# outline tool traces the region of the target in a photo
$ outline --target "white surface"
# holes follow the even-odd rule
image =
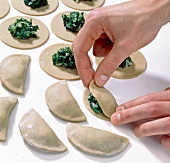
[[[71,91],[81,107],[82,111],[87,115],[88,122],[82,123],[81,124],[92,126],[114,132],[118,134],[126,136],[130,139],[130,143],[126,150],[116,156],[108,157],[102,157],[90,155],[75,149],[69,142],[66,135],[66,122],[59,119],[53,115],[49,111],[45,101],[44,93],[47,87],[57,81],[57,80],[49,76],[40,68],[38,60],[40,52],[50,45],[57,43],[64,43],[64,41],[58,38],[51,32],[50,23],[54,15],[62,11],[72,10],[65,6],[59,1],[59,8],[53,13],[49,15],[36,17],[44,22],[49,27],[50,33],[50,37],[47,43],[40,47],[32,50],[20,50],[9,47],[0,42],[0,61],[7,56],[13,54],[25,54],[30,55],[31,59],[26,79],[25,96],[19,96],[19,101],[17,105],[13,110],[10,115],[7,139],[6,143],[0,142],[0,163],[34,163],[57,162],[66,163],[70,162],[79,163],[109,162],[130,163],[165,163],[169,162],[170,152],[166,150],[160,145],[158,137],[152,137],[139,139],[133,135],[133,124],[124,125],[115,127],[110,123],[97,118],[87,111],[83,103],[83,99],[82,99],[84,88],[81,81],[68,82]],[[140,51],[146,56],[148,66],[146,72],[137,78],[129,80],[110,79],[106,86],[115,97],[118,103],[119,104],[151,92],[161,91],[170,85],[170,45],[169,47],[170,39],[170,23],[163,27],[154,41]],[[32,147],[23,141],[19,131],[18,124],[23,114],[31,108],[34,108],[46,121],[52,128],[58,136],[68,147],[68,151],[60,154],[53,154],[41,151]],[[10,6],[11,9],[8,15],[4,18],[0,20],[0,23],[9,17],[20,15],[23,15]],[[15,95],[0,85],[0,96],[6,96]],[[106,0],[105,6],[111,4],[115,4],[124,1],[120,0]]]

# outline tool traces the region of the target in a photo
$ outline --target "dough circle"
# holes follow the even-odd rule
[[[63,48],[67,46],[67,47],[71,47],[71,45],[69,44],[56,44],[52,45],[43,50],[40,55],[39,60],[40,66],[43,70],[44,71],[49,75],[57,79],[74,80],[81,78],[79,76],[76,68],[72,68],[58,67],[54,65],[53,64],[52,59],[52,55],[57,52],[60,48]]]
[[[7,15],[10,9],[10,8],[9,4],[7,0],[0,0],[0,18],[2,18]]]
[[[112,75],[112,77],[120,79],[129,79],[134,78],[140,75],[145,71],[147,67],[147,63],[145,58],[143,54],[139,51],[134,52],[131,56],[130,56],[133,62],[133,65],[125,68],[120,68],[119,66]],[[103,59],[102,57],[95,57],[95,61],[98,66]]]
[[[87,10],[91,10],[101,6],[104,4],[105,0],[97,0],[87,1],[83,1],[77,2],[79,3],[72,1],[74,0],[61,0],[62,3],[71,8],[78,10],[85,10],[83,11]]]
[[[47,41],[49,37],[49,33],[48,29],[44,23],[39,20],[35,18],[22,16],[16,16],[7,19],[1,23],[0,28],[0,40],[9,46],[14,47],[12,48],[25,49],[30,49],[35,48],[42,45],[43,44]],[[15,39],[10,33],[8,30],[9,25],[10,25],[16,21],[16,19],[21,19],[19,18],[24,18],[28,20],[32,19],[33,26],[34,25],[38,25],[39,28],[36,33],[37,37],[38,38],[30,38],[26,40],[19,39]]]
[[[66,30],[66,28],[64,26],[62,18],[62,14],[70,15],[68,14],[71,14],[69,13],[74,11],[71,11],[64,11],[66,12],[62,12],[58,14],[55,16],[54,17],[51,22],[51,29],[54,34],[58,37],[66,41],[72,42],[76,36],[77,34],[76,32],[72,32],[68,30]],[[84,18],[86,19],[87,16],[84,12]]]
[[[33,9],[30,7],[26,5],[25,4],[23,0],[11,0],[11,3],[14,8],[20,12],[28,15],[38,16],[50,14],[51,13],[57,9],[59,3],[58,0],[48,0],[48,5]]]

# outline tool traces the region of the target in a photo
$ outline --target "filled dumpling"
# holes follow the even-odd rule
[[[68,123],[66,128],[67,136],[72,145],[79,149],[88,153],[93,154],[107,156],[113,155],[118,153],[122,151],[126,148],[129,143],[129,139],[125,137],[121,136],[118,135],[111,132],[86,126],[82,126],[77,124],[69,123]]]
[[[56,135],[52,129],[50,127],[44,120],[34,109],[30,109],[21,119],[19,123],[19,128],[22,136],[25,141],[29,144],[37,148],[50,152],[61,152],[66,150],[67,148]]]
[[[27,55],[14,54],[7,57],[0,63],[0,76],[1,82],[6,88],[15,93],[20,94],[24,94],[24,87],[26,75],[27,69],[27,67],[30,61],[30,57]]]
[[[67,121],[77,122],[86,121],[86,118],[84,114],[81,110],[78,104],[71,93],[69,89],[68,85],[66,81],[60,81],[48,87],[45,93],[46,102],[49,107],[50,111],[57,116]]]
[[[9,115],[11,111],[14,107],[18,101],[18,98],[16,97],[0,97],[0,141],[6,141],[7,130],[8,126],[8,121]]]
[[[95,85],[93,81],[92,81],[89,86],[89,89],[86,89],[84,93],[84,101],[85,105],[90,112],[96,116],[102,119],[106,120],[110,120],[111,115],[114,113],[117,106],[117,103],[114,97],[108,90],[103,87],[99,87]]]

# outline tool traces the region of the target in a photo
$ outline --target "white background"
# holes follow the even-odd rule
[[[9,119],[9,124],[7,138],[7,142],[0,142],[0,163],[30,163],[59,162],[64,163],[71,162],[80,163],[109,162],[130,163],[158,163],[162,162],[165,163],[169,162],[170,152],[164,149],[159,142],[159,138],[157,136],[139,139],[133,135],[133,128],[135,124],[131,124],[119,126],[114,126],[109,122],[98,119],[88,112],[83,103],[83,94],[84,88],[80,80],[69,82],[69,86],[74,96],[87,118],[87,122],[81,124],[103,129],[114,132],[121,135],[127,136],[130,140],[129,146],[121,153],[111,157],[103,157],[90,155],[74,148],[69,142],[66,135],[66,122],[52,115],[46,104],[44,95],[46,88],[57,81],[57,80],[47,75],[39,66],[39,53],[47,47],[53,44],[60,43],[68,43],[56,37],[52,32],[50,28],[50,23],[53,17],[58,13],[64,11],[73,10],[59,2],[59,6],[57,10],[49,15],[36,17],[44,22],[48,26],[50,33],[49,40],[42,46],[38,48],[30,50],[20,50],[12,48],[0,42],[0,61],[10,54],[25,54],[30,55],[31,59],[26,78],[25,91],[25,96],[19,96],[12,93],[0,85],[0,96],[16,96],[20,99],[18,103],[11,113]],[[147,70],[140,76],[134,79],[126,80],[110,79],[106,86],[115,97],[118,103],[119,104],[151,92],[154,92],[163,90],[170,85],[170,24],[163,27],[154,41],[140,51],[145,55],[147,62]],[[51,127],[68,148],[66,152],[58,154],[48,153],[34,148],[23,141],[18,126],[20,119],[27,110],[34,108],[45,120]],[[17,12],[10,4],[10,11],[7,16],[0,20],[0,23],[6,19],[13,16],[20,16],[24,14]],[[106,0],[104,6],[123,2],[123,0]],[[93,56],[91,55],[93,60]],[[95,63],[94,66],[96,68]]]

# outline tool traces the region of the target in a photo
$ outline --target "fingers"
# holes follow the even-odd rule
[[[117,112],[112,115],[111,119],[112,123],[117,125],[121,124],[125,124],[131,122],[142,120],[154,118],[158,118],[168,116],[170,116],[170,102],[164,101],[166,102],[152,102],[140,105],[127,109],[120,111]]]
[[[159,119],[149,122],[144,123],[134,128],[134,134],[138,137],[143,137],[155,135],[159,135],[166,134],[170,133],[170,117],[165,117],[167,118],[163,118]],[[162,140],[163,142],[167,141],[167,137],[163,137]],[[168,146],[169,148],[170,146],[170,142]]]
[[[165,148],[170,150],[170,136],[164,135],[160,138],[160,141],[163,147],[165,147]]]

